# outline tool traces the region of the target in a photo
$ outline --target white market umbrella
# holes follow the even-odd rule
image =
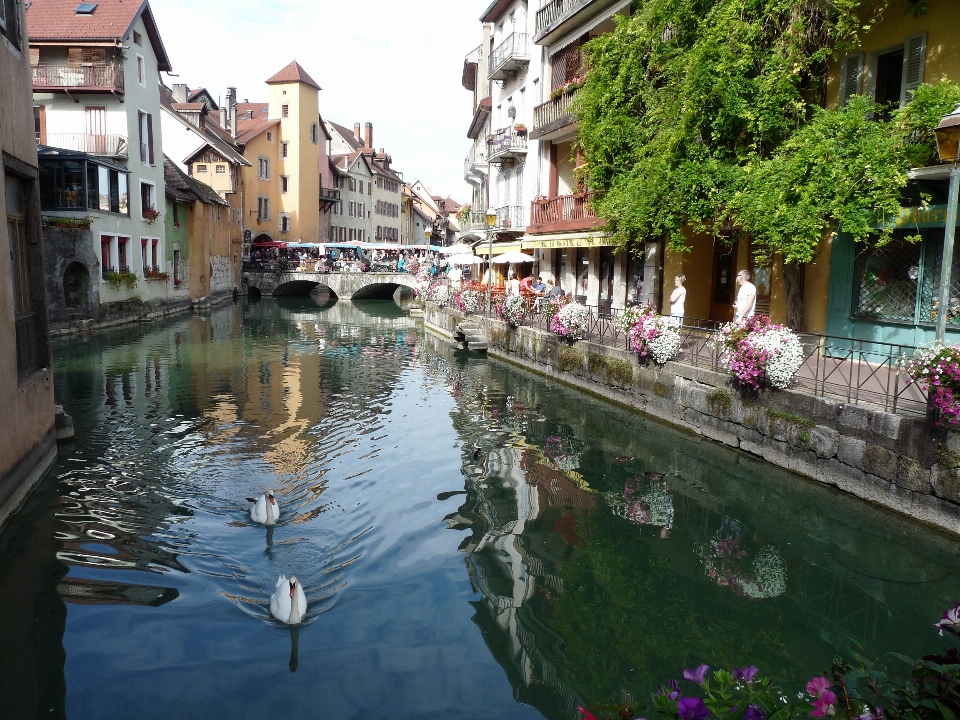
[[[482,264],[486,261],[478,256],[459,254],[448,258],[448,262],[453,265],[477,265]]]
[[[462,243],[458,243],[448,247],[441,248],[441,254],[450,255],[456,255],[466,253],[470,253],[472,250],[471,246]]]
[[[534,262],[534,257],[518,251],[511,251],[499,256],[494,257],[493,262],[498,264],[505,263],[509,263],[514,264],[519,263]]]

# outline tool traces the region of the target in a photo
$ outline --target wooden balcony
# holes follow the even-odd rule
[[[119,64],[81,66],[67,65],[38,65],[32,67],[33,89],[37,92],[45,92],[60,91],[68,93],[112,93],[118,95],[124,95],[124,83],[123,68]]]
[[[529,35],[525,33],[512,33],[494,49],[489,58],[488,79],[493,80],[505,80],[528,66],[530,61],[529,40]]]
[[[128,140],[126,136],[110,134],[98,135],[79,133],[47,133],[44,138],[44,144],[51,147],[82,152],[90,155],[122,159],[128,159]]]
[[[526,232],[533,234],[580,231],[589,230],[606,223],[597,219],[592,206],[592,193],[588,192],[560,196],[540,201],[534,201],[531,206],[531,222]]]
[[[540,139],[553,134],[577,122],[577,116],[571,112],[571,108],[579,92],[579,87],[534,108],[534,117],[533,128],[530,134],[530,139]]]

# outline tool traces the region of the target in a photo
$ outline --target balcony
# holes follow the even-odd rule
[[[605,223],[597,219],[592,206],[592,192],[587,192],[560,196],[544,200],[534,201],[531,206],[531,221],[527,232],[534,234],[590,230]]]
[[[472,91],[476,90],[477,80],[477,72],[479,64],[482,60],[483,54],[483,47],[479,46],[466,55],[462,75],[462,84],[465,89]]]
[[[524,69],[529,65],[530,58],[529,49],[529,35],[525,33],[512,33],[493,51],[489,59],[489,67],[488,76],[490,80],[505,80],[515,75],[519,70]]]
[[[504,206],[496,209],[497,217],[496,232],[513,232],[521,234],[526,232],[526,208],[522,206]]]
[[[46,133],[43,144],[50,147],[81,152],[91,155],[119,159],[128,159],[128,140],[126,136],[118,135],[94,135],[82,133]]]
[[[320,207],[326,215],[340,200],[340,190],[336,188],[327,188],[321,187],[320,194]]]
[[[482,239],[486,237],[487,230],[486,213],[481,211],[471,211],[468,217],[461,218],[461,237],[465,239]]]
[[[464,177],[467,182],[475,185],[479,185],[488,171],[487,154],[487,145],[481,141],[473,145],[464,162]]]
[[[86,93],[113,93],[119,95],[124,94],[124,79],[122,66],[110,64],[106,65],[77,66],[71,65],[38,65],[32,67],[33,87],[35,92],[56,91]]]
[[[561,131],[577,122],[577,117],[570,111],[579,92],[579,88],[565,93],[534,108],[534,115],[533,128],[530,134],[531,139],[551,139]]]
[[[620,0],[549,0],[537,14],[534,42],[543,45],[549,45],[599,15],[605,10],[615,6],[615,10],[621,9],[625,4]]]
[[[527,138],[526,133],[517,132],[512,128],[498,130],[488,141],[487,154],[488,162],[496,164],[511,163],[515,161],[524,159],[527,153]]]

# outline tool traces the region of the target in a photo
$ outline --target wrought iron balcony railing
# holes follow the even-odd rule
[[[552,0],[537,12],[535,41],[539,41],[542,37],[579,10],[594,1],[592,0]]]
[[[496,229],[499,231],[514,231],[520,233],[525,232],[527,226],[526,219],[526,208],[522,206],[505,206],[496,209],[497,221]]]
[[[528,65],[530,60],[529,45],[529,35],[525,33],[512,33],[494,49],[489,59],[489,68],[488,75],[490,80],[504,80],[511,74]]]
[[[488,142],[487,153],[488,161],[492,163],[505,160],[524,158],[527,153],[527,138],[526,133],[517,132],[512,128],[498,130]]]

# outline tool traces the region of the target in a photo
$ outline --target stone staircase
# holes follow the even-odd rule
[[[461,324],[457,328],[456,332],[454,336],[456,341],[463,344],[469,351],[487,352],[487,344],[484,331],[478,327],[465,324]]]

